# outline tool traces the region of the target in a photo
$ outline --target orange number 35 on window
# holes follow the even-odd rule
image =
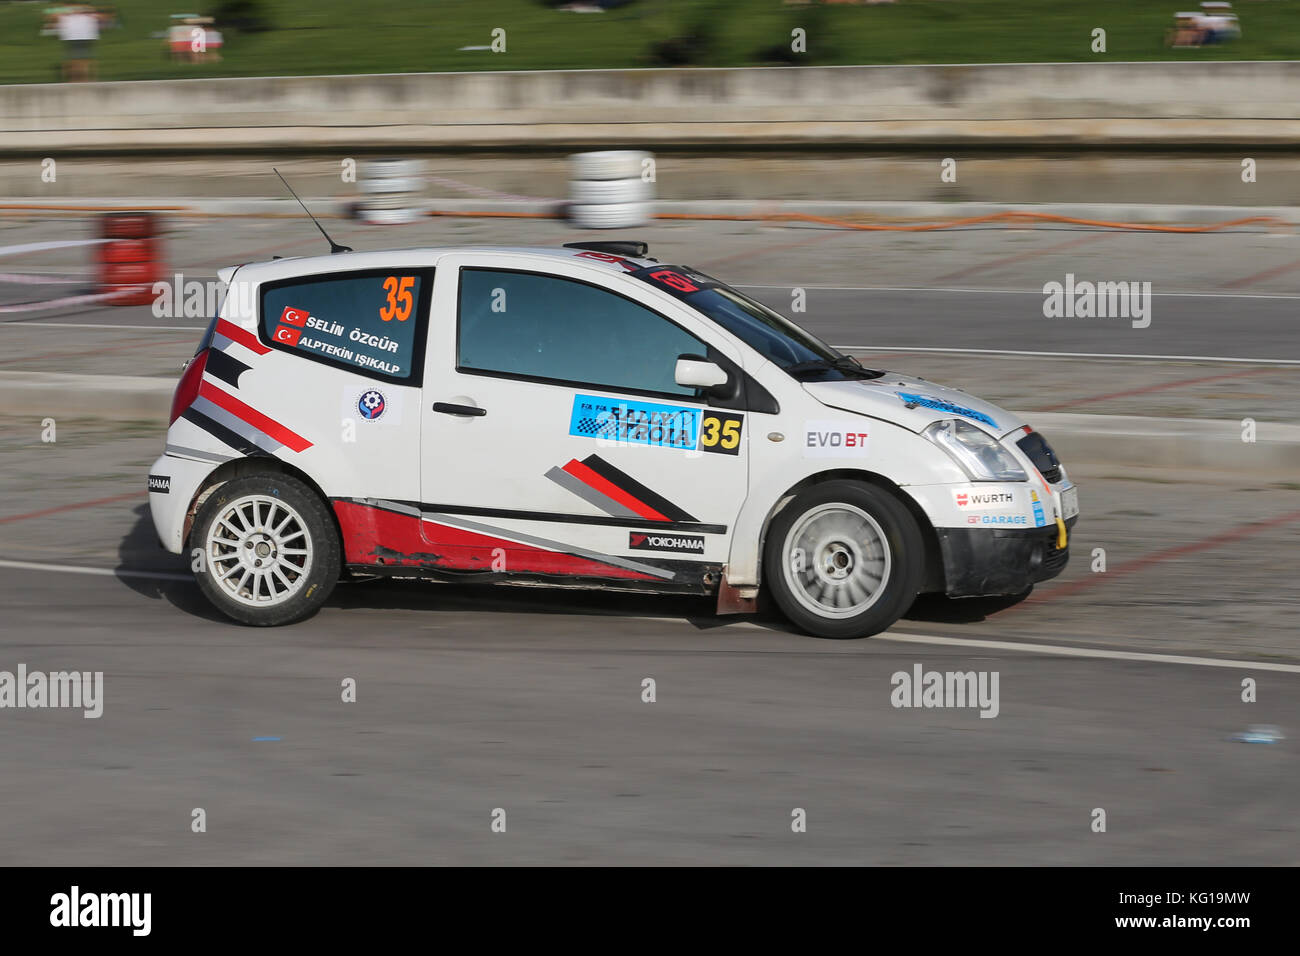
[[[412,291],[415,281],[415,276],[388,276],[383,283],[383,288],[387,294],[387,305],[380,310],[379,315],[382,320],[387,322],[392,320],[405,321],[410,317],[413,307],[413,298]]]

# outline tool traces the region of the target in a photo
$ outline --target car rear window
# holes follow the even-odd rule
[[[311,359],[381,379],[410,383],[418,367],[428,307],[426,292],[431,283],[432,270],[395,269],[308,277],[263,284],[261,295],[261,328],[263,339],[271,346]]]

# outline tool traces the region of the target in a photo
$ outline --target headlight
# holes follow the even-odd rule
[[[1027,479],[1027,475],[1013,456],[995,439],[981,429],[961,420],[949,419],[936,422],[927,427],[922,434],[947,452],[973,481],[1022,481]]]

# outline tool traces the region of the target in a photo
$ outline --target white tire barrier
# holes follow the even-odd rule
[[[645,225],[651,217],[651,204],[646,201],[636,203],[618,203],[571,205],[568,209],[569,216],[573,224],[581,228],[596,229],[628,228]]]
[[[381,179],[420,177],[423,173],[424,162],[420,160],[390,159],[363,160],[363,170],[368,178]]]
[[[651,158],[651,154],[645,151],[629,150],[612,150],[573,154],[569,157],[572,180],[611,180],[641,178],[644,161]]]
[[[593,204],[647,202],[653,197],[652,184],[639,178],[632,179],[608,180],[574,180],[570,182],[569,197],[574,204]]]
[[[402,178],[379,178],[362,180],[359,184],[361,192],[368,194],[393,193],[416,193],[421,191],[423,187],[423,180],[413,177],[406,177]]]
[[[644,225],[652,218],[653,182],[644,175],[653,168],[653,158],[649,152],[633,150],[612,150],[573,154],[569,158],[570,172],[568,217],[578,228],[599,229],[629,228]]]
[[[368,209],[362,212],[366,222],[375,225],[400,225],[407,224],[417,221],[421,215],[417,209],[400,208],[394,209],[384,209]]]
[[[423,162],[419,160],[380,159],[363,161],[358,187],[362,197],[358,205],[360,219],[372,224],[385,225],[410,223],[418,218],[424,184],[423,175]]]

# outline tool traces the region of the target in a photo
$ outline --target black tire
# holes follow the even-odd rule
[[[191,547],[200,551],[204,560],[195,574],[199,587],[217,609],[239,623],[254,626],[277,626],[297,622],[315,613],[329,597],[340,575],[340,545],[335,525],[323,499],[295,477],[274,472],[237,478],[218,487],[199,508],[191,534]],[[273,526],[288,516],[277,536]],[[296,553],[305,539],[307,555]],[[264,562],[254,569],[253,561]],[[295,533],[298,526],[305,534]]]
[[[867,637],[889,628],[905,613],[921,590],[925,563],[924,542],[916,520],[902,503],[888,491],[866,483],[836,480],[813,485],[798,495],[779,512],[769,526],[764,551],[764,583],[783,614],[801,630],[822,638],[851,639]],[[826,541],[814,548],[811,555],[797,544]],[[838,531],[827,530],[838,522],[844,526]],[[791,539],[796,526],[801,529],[797,538]],[[861,534],[855,532],[856,523],[862,524]],[[844,606],[831,606],[842,598]]]

